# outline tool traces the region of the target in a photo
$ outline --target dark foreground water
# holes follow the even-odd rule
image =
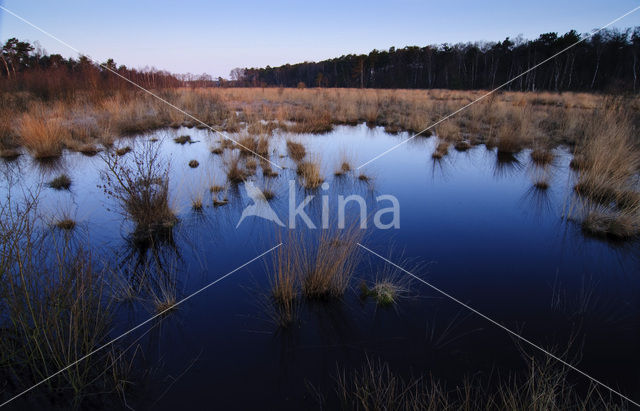
[[[320,224],[321,195],[328,195],[331,224],[336,224],[338,195],[360,194],[367,201],[369,215],[390,203],[376,203],[376,196],[393,194],[400,203],[400,229],[379,230],[370,221],[363,244],[495,320],[554,352],[564,352],[571,337],[576,335],[570,358],[579,368],[636,400],[640,399],[640,254],[638,244],[613,244],[583,236],[579,224],[569,218],[573,174],[569,167],[570,155],[559,149],[554,163],[544,171],[532,165],[527,151],[508,157],[479,145],[464,153],[453,150],[439,162],[431,159],[436,138],[417,138],[361,169],[372,181],[357,180],[357,174],[334,179],[333,173],[345,155],[355,167],[407,138],[407,134],[392,135],[364,126],[341,126],[326,135],[295,136],[320,160],[330,188],[319,192],[307,209],[316,224]],[[402,376],[432,375],[454,385],[465,376],[505,375],[525,369],[526,364],[512,336],[403,273],[396,273],[409,288],[408,296],[391,308],[377,307],[373,301],[360,299],[358,285],[361,279],[373,279],[385,270],[385,262],[360,249],[361,261],[350,289],[340,302],[302,304],[300,324],[285,330],[278,329],[266,312],[269,255],[238,271],[179,306],[177,310],[129,335],[123,345],[137,343],[141,349],[135,360],[139,378],[132,386],[126,401],[135,408],[174,409],[185,406],[203,408],[306,408],[318,406],[318,396],[331,401],[338,371],[360,368],[367,358],[384,360]],[[118,206],[98,188],[103,159],[70,152],[57,164],[44,167],[26,156],[2,166],[27,187],[66,172],[74,182],[69,193],[43,188],[41,206],[44,215],[71,214],[79,223],[73,240],[89,246],[125,270],[153,254],[175,274],[179,300],[278,244],[287,235],[273,223],[250,216],[235,228],[244,208],[252,203],[242,186],[228,188],[229,205],[213,208],[208,188],[212,183],[223,184],[222,157],[210,154],[209,148],[217,139],[204,130],[182,129],[163,131],[119,142],[134,146],[144,139],[159,138],[163,154],[171,163],[172,202],[181,216],[172,239],[142,253],[126,240],[132,227],[118,212]],[[277,197],[270,203],[282,220],[287,223],[290,179],[295,179],[294,164],[286,155],[281,135],[272,139],[272,160],[286,168],[268,184]],[[154,313],[144,301],[118,305],[115,336],[150,317]],[[204,213],[191,211],[191,198],[206,191]],[[547,191],[533,189],[533,182],[542,172],[546,174],[551,187]],[[190,134],[195,144],[177,145],[172,139],[178,134]],[[585,378],[572,373],[572,382],[584,384]],[[306,193],[298,186],[296,190],[298,204]],[[186,163],[198,159],[200,166],[192,170]],[[257,186],[264,187],[262,175],[253,178]]]

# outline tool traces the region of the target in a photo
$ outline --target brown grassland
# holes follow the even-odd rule
[[[337,124],[365,123],[384,127],[386,131],[393,133],[404,131],[438,136],[439,143],[431,156],[437,160],[447,155],[451,146],[461,152],[481,143],[505,156],[531,148],[531,162],[544,168],[554,161],[553,147],[568,146],[574,155],[572,166],[577,176],[576,191],[581,219],[585,233],[616,239],[634,237],[640,232],[640,194],[638,188],[640,152],[637,134],[640,102],[638,97],[580,93],[523,92],[499,92],[483,98],[454,116],[427,129],[447,115],[483,96],[484,91],[348,89],[220,88],[179,88],[159,91],[161,96],[203,122],[197,122],[145,93],[120,91],[109,94],[78,93],[73,97],[44,102],[27,93],[6,93],[0,96],[0,153],[6,157],[15,157],[22,147],[35,158],[59,157],[64,149],[93,154],[111,147],[119,136],[166,127],[208,127],[228,133],[239,133],[236,144],[221,137],[219,146],[211,148],[214,154],[221,154],[228,149],[239,148],[240,156],[225,156],[228,181],[239,182],[256,172],[257,164],[251,154],[259,154],[263,174],[270,177],[276,175],[265,160],[269,155],[269,138],[276,129],[296,133],[321,133],[329,131]],[[301,180],[307,188],[317,188],[323,181],[316,156],[322,153],[308,153],[299,142],[287,140],[288,154],[296,163]],[[117,154],[127,153],[121,147]],[[343,166],[338,174],[347,172]]]

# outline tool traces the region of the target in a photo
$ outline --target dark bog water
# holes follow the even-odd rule
[[[339,126],[330,134],[296,136],[321,162],[330,189],[318,191],[307,209],[318,226],[321,195],[328,195],[330,220],[336,222],[338,194],[359,194],[367,201],[369,215],[377,210],[376,196],[389,193],[400,203],[400,229],[379,230],[371,224],[362,243],[481,312],[547,349],[562,353],[572,335],[578,335],[571,351],[582,355],[569,357],[577,367],[635,399],[640,399],[640,272],[638,244],[613,244],[583,236],[578,223],[565,218],[571,207],[572,179],[567,151],[557,150],[555,162],[544,171],[532,165],[527,151],[508,157],[480,145],[462,153],[453,149],[440,161],[431,160],[435,138],[416,138],[360,170],[372,179],[367,184],[353,175],[332,177],[344,155],[356,167],[406,138],[407,134],[392,135],[364,126]],[[384,360],[405,377],[429,374],[454,384],[467,375],[481,376],[523,370],[526,366],[512,336],[403,273],[409,288],[408,296],[389,308],[377,307],[373,301],[359,298],[359,279],[373,279],[387,263],[360,249],[362,260],[343,300],[302,304],[300,325],[280,330],[265,312],[270,255],[256,261],[183,303],[176,311],[135,331],[125,339],[124,346],[137,342],[144,354],[136,356],[136,368],[148,370],[132,388],[128,403],[143,408],[174,409],[185,405],[224,408],[296,408],[317,406],[317,392],[331,400],[338,368],[348,370],[360,367],[367,357]],[[208,188],[212,183],[223,184],[222,157],[210,154],[209,147],[217,138],[200,129],[168,130],[120,142],[134,146],[143,139],[159,137],[163,155],[171,162],[171,194],[180,217],[172,238],[143,253],[175,270],[179,300],[287,239],[284,230],[269,221],[250,216],[235,228],[244,208],[252,203],[242,186],[229,188],[227,205],[213,208]],[[124,270],[141,261],[141,252],[127,240],[131,227],[117,211],[119,207],[98,188],[103,159],[70,152],[57,164],[43,167],[26,156],[4,165],[25,187],[51,179],[63,171],[74,181],[69,193],[43,188],[41,210],[46,216],[68,211],[79,223],[72,240],[87,245]],[[295,178],[295,165],[286,155],[282,137],[272,139],[273,161],[287,168],[268,184],[277,196],[270,204],[286,224],[288,212],[288,181]],[[115,336],[154,315],[144,301],[118,305]],[[206,191],[204,212],[191,211],[191,197]],[[533,189],[534,178],[545,172],[551,187],[546,191]],[[196,143],[181,145],[172,142],[178,134],[189,134]],[[186,164],[195,158],[201,165],[193,170]],[[298,204],[306,193],[298,186],[296,190]],[[578,385],[586,381],[577,373],[571,377]],[[265,186],[259,172],[255,185]]]

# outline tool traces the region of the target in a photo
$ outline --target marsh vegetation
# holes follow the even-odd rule
[[[256,372],[272,389],[271,376],[282,371],[266,365],[262,371],[239,359],[236,345],[262,343],[262,334],[286,345],[268,353],[312,376],[319,367],[312,349],[328,349],[327,363],[347,362],[323,392],[338,393],[329,403],[349,409],[471,407],[541,408],[618,406],[614,400],[567,376],[566,370],[512,356],[494,357],[490,364],[475,360],[493,345],[522,354],[493,332],[479,345],[457,328],[456,315],[446,310],[442,317],[454,319],[439,330],[431,319],[425,327],[424,312],[436,312],[442,301],[383,264],[364,265],[359,243],[371,242],[384,249],[397,239],[411,252],[443,264],[406,268],[423,278],[443,284],[509,323],[513,318],[499,298],[514,297],[509,308],[527,300],[517,315],[531,319],[533,340],[549,337],[537,319],[551,316],[560,329],[576,323],[574,316],[567,320],[521,290],[544,294],[556,267],[550,268],[548,256],[560,248],[565,254],[557,270],[571,280],[584,275],[581,267],[621,274],[634,271],[640,226],[638,98],[577,93],[496,93],[435,127],[426,129],[445,115],[483,95],[481,91],[236,88],[168,88],[161,95],[221,133],[212,130],[142,94],[123,89],[106,94],[77,91],[82,98],[55,97],[46,102],[32,94],[1,97],[22,99],[20,115],[4,104],[2,151],[27,154],[2,164],[23,174],[32,187],[45,187],[43,202],[51,209],[57,200],[75,205],[74,212],[46,220],[39,231],[19,216],[5,213],[3,276],[3,361],[10,387],[1,393],[2,399],[77,359],[114,336],[114,329],[136,325],[131,319],[159,314],[170,331],[176,317],[198,336],[183,344],[190,349],[221,349],[220,369],[240,363],[243,376]],[[198,304],[221,317],[205,320],[175,306],[185,294],[254,257],[274,231],[270,223],[255,218],[237,225],[244,208],[254,204],[243,185],[250,181],[285,222],[290,179],[298,196],[316,196],[307,209],[312,220],[321,222],[322,198],[358,193],[368,205],[385,192],[402,197],[403,222],[398,234],[349,226],[344,230],[290,230],[255,276],[258,290],[221,283],[220,292]],[[81,409],[95,392],[130,400],[137,355],[116,344],[112,349],[55,377],[40,393],[49,401],[60,397]],[[436,374],[449,375],[437,358],[457,369],[507,367],[521,370],[486,383],[492,388],[473,390],[465,372],[440,380]],[[592,349],[603,335],[633,329],[634,322],[612,314],[616,321],[585,320],[584,343]],[[633,373],[633,363],[617,364],[624,371],[612,376],[601,369],[592,351],[585,349],[586,364],[617,384]],[[622,291],[615,284],[598,296],[619,295],[621,301],[633,301],[637,278],[626,277]],[[390,363],[355,360],[334,347],[377,352]],[[508,295],[483,294],[483,280],[504,279]],[[114,256],[94,255],[101,247],[89,248],[92,236],[117,245]],[[407,142],[376,164],[358,166],[401,142]],[[283,377],[285,390],[300,391],[300,377]],[[148,341],[151,353],[159,349],[167,334],[159,333]],[[232,393],[232,382],[225,382],[222,375],[209,377]],[[348,215],[357,224],[360,204],[353,202]],[[54,254],[49,253],[44,237],[59,240]],[[241,326],[225,323],[224,316],[244,318]],[[416,375],[406,371],[415,358],[422,371]],[[394,352],[406,350],[409,360],[398,359]],[[474,333],[487,324],[464,325]],[[185,372],[183,379],[197,387],[199,383]],[[486,258],[500,248],[502,258]],[[633,358],[628,347],[613,346]],[[461,255],[475,263],[461,266]],[[172,375],[182,375],[176,367],[168,366]],[[522,271],[516,282],[512,267]],[[165,387],[155,379],[153,387]]]

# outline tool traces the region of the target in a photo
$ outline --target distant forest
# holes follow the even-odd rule
[[[48,54],[35,44],[10,37],[0,49],[0,91],[14,92],[19,91],[28,91],[44,99],[73,97],[76,91],[90,91],[97,94],[110,93],[127,89],[132,91],[135,87],[112,73],[111,70],[145,88],[156,89],[190,86],[194,87],[219,85],[220,81],[216,81],[206,74],[197,76],[190,74],[178,75],[152,68],[134,69],[121,65],[117,65],[112,58],[101,64],[96,64],[89,57],[65,58],[59,54]]]
[[[510,84],[505,89],[521,91],[639,91],[640,26],[623,30],[604,30],[588,38],[573,30],[563,35],[552,33],[541,34],[536,40],[514,39],[507,38],[500,42],[484,42],[432,45],[422,47],[412,46],[399,49],[391,48],[387,51],[374,50],[368,54],[356,55],[352,54],[318,62],[307,62],[276,67],[235,69],[230,73],[234,84],[240,86],[329,87],[430,89],[434,88],[457,89],[490,89],[498,86],[585,37],[584,41]]]
[[[76,90],[88,90],[108,93],[134,87],[111,73],[109,69],[146,88],[157,89],[179,87],[256,87],[330,87],[426,89],[433,88],[456,89],[490,89],[500,85],[580,40],[585,40],[548,62],[508,85],[505,89],[523,91],[589,91],[640,92],[640,27],[623,30],[604,30],[588,38],[573,30],[560,36],[556,33],[546,33],[533,40],[507,38],[500,42],[485,42],[433,45],[422,47],[413,46],[385,51],[374,50],[368,54],[357,55],[352,54],[318,62],[308,62],[261,68],[237,68],[231,71],[231,81],[207,75],[175,74],[153,68],[133,69],[116,64],[111,58],[99,66],[86,57],[66,58],[58,54],[48,54],[35,44],[13,38],[7,40],[0,50],[0,91],[28,91],[45,98],[73,96]]]

